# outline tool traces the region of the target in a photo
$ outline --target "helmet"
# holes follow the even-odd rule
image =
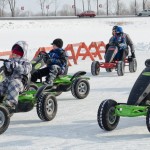
[[[116,30],[118,27],[119,26],[113,26],[112,30]]]
[[[120,27],[118,26],[116,30],[117,35],[118,34],[122,34],[123,32],[123,31],[122,27]]]
[[[51,45],[55,45],[59,48],[62,48],[63,47],[63,43],[62,39],[58,38],[54,40],[51,44]]]

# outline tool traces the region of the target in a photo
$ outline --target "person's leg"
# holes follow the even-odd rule
[[[1,83],[0,84],[0,102],[4,101],[3,100],[4,95],[5,97],[6,90],[8,86],[7,87],[7,82],[3,82]]]
[[[6,97],[6,105],[12,107],[16,105],[17,105],[18,101],[19,92],[22,92],[24,88],[23,84],[22,84],[21,80],[17,79],[12,79],[14,80],[10,80],[8,84],[8,88],[6,94],[7,92]]]
[[[49,69],[50,68],[46,67],[42,69],[40,69],[38,70],[31,75],[31,80],[32,82],[36,82],[38,78],[39,79],[40,79],[45,76],[49,75]]]
[[[61,71],[61,70],[60,66],[56,65],[52,65],[50,68],[50,70],[49,74],[46,78],[46,82],[44,83],[51,85],[52,87],[53,83],[54,80]]]

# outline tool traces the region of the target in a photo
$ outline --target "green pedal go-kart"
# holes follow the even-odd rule
[[[99,127],[104,130],[109,131],[110,131],[114,130],[117,126],[119,122],[120,117],[129,117],[146,116],[146,123],[148,131],[150,132],[150,59],[149,59],[145,61],[145,63],[146,67],[139,76],[131,90],[126,104],[122,103],[117,103],[115,100],[111,99],[107,99],[103,101],[102,102],[99,107],[97,115],[97,119]]]
[[[45,90],[38,89],[36,85],[30,84],[30,79],[29,79],[26,77],[24,77],[24,90],[23,92],[19,94],[18,101],[16,108],[11,108],[6,106],[5,103],[5,95],[2,97],[0,97],[0,134],[4,133],[7,129],[10,123],[10,118],[14,113],[23,112],[27,112],[31,110],[36,106],[36,108],[37,114],[40,119],[44,121],[51,121],[56,116],[57,110],[57,101],[54,95],[53,95]],[[3,66],[0,70],[0,82],[1,82],[5,79],[4,68]],[[45,89],[50,87],[47,85],[41,85],[41,88]],[[6,61],[8,60],[0,59],[0,61]]]
[[[38,87],[36,88],[40,87],[39,91],[40,90],[41,91],[45,90],[56,96],[58,96],[63,92],[71,91],[72,95],[76,98],[79,99],[83,99],[87,97],[89,93],[90,89],[90,85],[88,81],[89,79],[89,77],[87,77],[83,76],[87,73],[84,71],[79,71],[77,72],[73,75],[66,75],[68,71],[68,66],[66,66],[65,73],[63,75],[59,75],[54,81],[54,83],[52,87],[46,87],[46,90],[44,86],[43,85],[42,80],[41,78],[39,82],[31,83],[31,85]],[[31,61],[32,63],[33,68],[31,74],[40,69],[42,65],[43,66],[45,65],[43,61],[43,58],[41,61],[41,58],[45,57],[45,55],[49,55],[43,51],[42,50],[39,54],[39,57],[38,57]],[[50,56],[46,56],[48,57]]]

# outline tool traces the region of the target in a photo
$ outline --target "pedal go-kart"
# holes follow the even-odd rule
[[[105,68],[106,70],[106,72],[112,72],[114,68],[117,72],[118,76],[123,76],[125,72],[125,66],[129,66],[129,70],[131,73],[136,72],[137,68],[137,63],[136,58],[133,58],[130,56],[123,61],[120,61],[115,58],[118,51],[118,47],[116,46],[109,46],[109,47],[105,55],[105,62],[93,61],[91,65],[91,72],[93,76],[99,75],[100,71],[100,68]]]
[[[38,90],[37,87],[34,85],[30,84],[30,79],[29,79],[26,77],[24,77],[24,83],[25,87],[23,92],[21,93],[20,94],[18,98],[18,104],[15,109],[6,106],[5,103],[5,95],[4,97],[0,97],[0,134],[4,133],[7,129],[10,123],[10,118],[13,114],[14,113],[23,112],[27,112],[31,110],[36,106],[36,108],[37,114],[40,119],[44,121],[51,121],[56,116],[57,110],[57,101],[54,95],[53,95],[45,90],[41,90],[41,88],[43,89],[49,88],[48,85],[44,85],[40,88]],[[1,82],[4,80],[4,73],[1,68],[0,76]],[[0,59],[2,61],[6,61],[8,60]]]
[[[102,102],[99,107],[97,115],[97,119],[99,127],[104,130],[109,131],[114,130],[117,126],[119,122],[120,117],[129,117],[146,116],[146,123],[148,131],[150,132],[150,59],[148,60],[146,60],[145,63],[146,67],[139,76],[133,86],[130,93],[126,104],[124,103],[117,103],[115,100],[111,99],[107,99],[103,101]]]
[[[76,72],[74,75],[66,75],[67,71],[68,73],[68,68],[67,66],[65,73],[66,74],[60,75],[54,80],[54,82],[53,86],[48,88],[48,86],[46,89],[43,87],[40,88],[41,92],[43,90],[45,90],[56,96],[59,96],[62,92],[66,92],[71,90],[73,96],[78,99],[83,99],[87,97],[89,93],[90,89],[90,85],[88,81],[89,79],[88,77],[84,77],[84,75],[87,73],[84,71],[80,71]],[[41,65],[41,61],[40,60],[38,64],[37,62],[38,62],[37,60],[35,61],[36,60],[32,61],[32,65],[34,69],[33,69],[32,73],[40,68],[39,66],[43,66],[43,60]],[[34,86],[39,87],[43,84],[41,78],[39,82],[32,83],[32,85],[36,85]],[[45,57],[46,54],[47,56],[47,53],[43,52],[40,53],[40,58]]]

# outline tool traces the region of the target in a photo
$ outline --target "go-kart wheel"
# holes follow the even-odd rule
[[[137,62],[135,58],[133,58],[132,61],[129,61],[129,70],[131,73],[136,72],[137,68]]]
[[[122,61],[118,61],[117,66],[117,72],[118,76],[123,76],[125,71],[125,63]]]
[[[145,66],[148,67],[150,67],[150,59],[147,59],[145,62]]]
[[[89,83],[86,79],[80,78],[78,78],[74,80],[71,87],[71,91],[73,96],[78,99],[82,99],[86,98],[89,93],[90,89],[90,87]]]
[[[34,84],[30,84],[30,86],[28,90],[30,91],[34,91],[32,90],[37,91],[38,90],[38,86],[37,86]]]
[[[6,107],[2,106],[0,106],[0,134],[4,133],[7,129],[10,123],[10,119],[9,112]]]
[[[148,109],[146,117],[146,123],[148,131],[150,132],[150,109]]]
[[[100,65],[98,61],[93,61],[91,65],[91,72],[93,76],[99,75],[100,71]]]
[[[106,72],[112,72],[113,69],[109,68],[106,68]]]
[[[44,121],[50,121],[56,116],[57,110],[57,101],[55,97],[49,94],[42,94],[38,97],[37,102],[37,107],[36,105],[37,110],[37,113],[39,118]]]
[[[117,102],[113,100],[109,99],[103,101],[102,102],[99,107],[97,115],[97,120],[100,128],[104,130],[109,131],[114,130],[117,126],[119,122],[120,116],[116,116],[115,113],[115,107],[117,104]]]

